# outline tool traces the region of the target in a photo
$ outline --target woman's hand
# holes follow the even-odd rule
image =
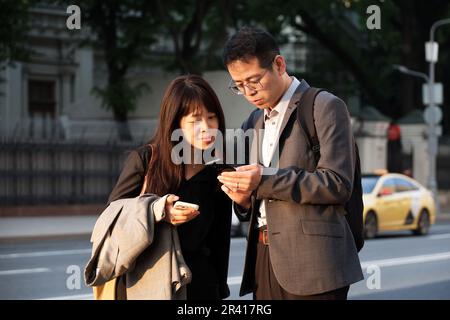
[[[182,209],[178,208],[174,208],[174,203],[180,198],[175,195],[169,195],[166,200],[165,209],[165,215],[164,220],[169,223],[175,226],[185,223],[197,217],[201,213],[198,211],[190,208]]]

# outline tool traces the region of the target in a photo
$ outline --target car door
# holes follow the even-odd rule
[[[395,178],[396,187],[397,191],[401,196],[402,210],[398,210],[399,217],[398,217],[400,225],[408,225],[412,224],[419,213],[420,207],[421,197],[421,193],[418,187],[413,184],[405,179],[401,178]]]
[[[394,227],[396,223],[398,206],[398,196],[396,192],[396,187],[394,178],[386,178],[382,183],[379,189],[377,194],[377,198],[375,208],[378,218],[379,229]]]

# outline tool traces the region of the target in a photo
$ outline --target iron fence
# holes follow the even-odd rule
[[[31,142],[1,141],[0,146],[0,205],[68,204],[105,203],[117,179],[124,161],[129,151],[135,148],[138,144],[124,143],[95,144],[59,141]]]

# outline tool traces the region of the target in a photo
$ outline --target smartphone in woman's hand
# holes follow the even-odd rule
[[[174,205],[174,208],[181,209],[189,209],[187,208],[193,209],[197,211],[198,211],[199,207],[199,205],[187,202],[180,201],[176,201]]]

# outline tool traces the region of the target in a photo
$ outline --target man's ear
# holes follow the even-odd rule
[[[277,71],[280,76],[286,73],[286,63],[284,57],[280,55],[277,55],[274,60],[275,60],[275,67]]]

